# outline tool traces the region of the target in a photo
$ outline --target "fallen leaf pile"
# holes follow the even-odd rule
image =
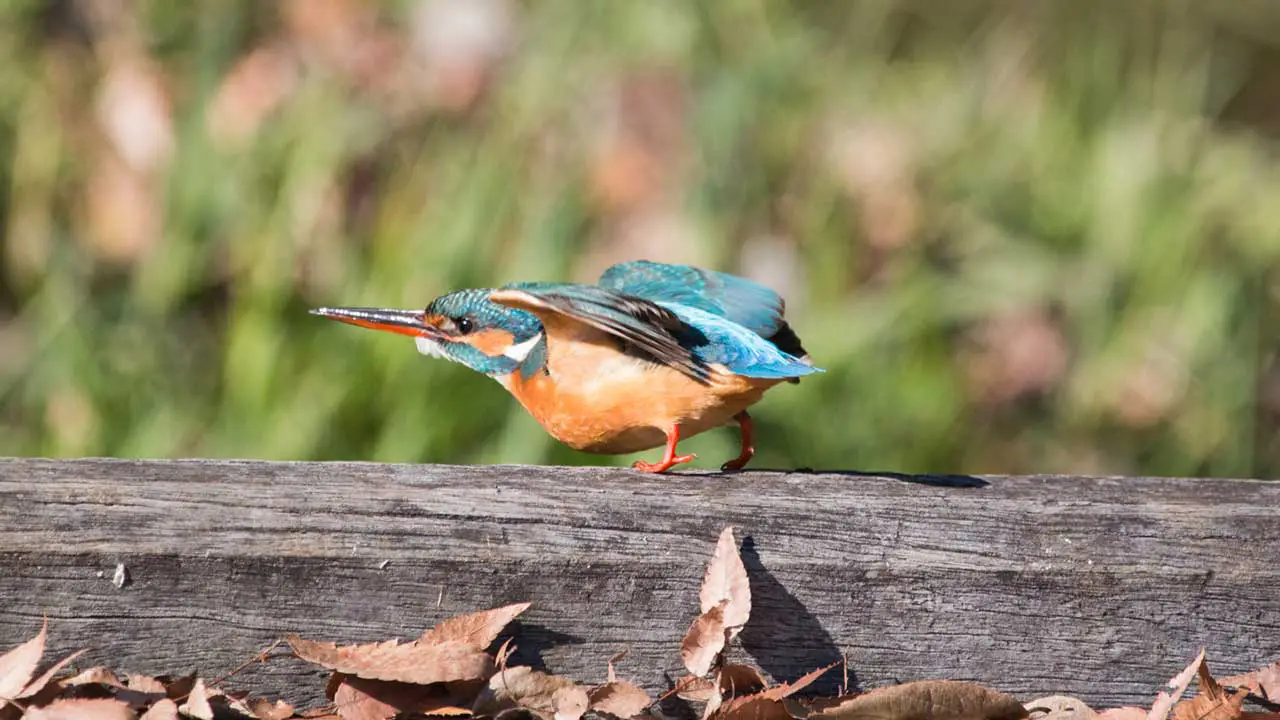
[[[940,680],[910,682],[863,692],[850,692],[846,682],[834,698],[802,693],[837,665],[819,668],[791,682],[773,685],[753,666],[728,660],[733,640],[751,618],[751,586],[731,528],[723,530],[702,582],[699,610],[680,645],[680,656],[688,673],[662,698],[653,698],[639,686],[618,677],[615,668],[625,651],[608,660],[603,684],[591,685],[509,662],[514,649],[510,638],[490,653],[506,626],[530,606],[524,602],[444,620],[413,640],[342,646],[291,635],[284,638],[294,657],[332,671],[324,691],[329,705],[302,711],[286,703],[218,689],[225,679],[209,682],[197,676],[167,677],[120,675],[104,667],[68,670],[84,649],[61,658],[37,675],[45,649],[47,625],[33,638],[0,656],[0,720],[289,720],[393,720],[399,718],[474,718],[478,720],[578,720],[588,715],[609,720],[665,717],[659,705],[672,695],[701,705],[701,720],[1189,720],[1280,720],[1280,661],[1246,674],[1216,680],[1210,673],[1203,651],[1154,696],[1151,708],[1123,707],[1097,711],[1075,697],[1050,696],[1023,703],[1006,694],[974,683]],[[278,643],[253,660],[267,661]],[[1194,679],[1198,689],[1192,697],[1183,698]]]

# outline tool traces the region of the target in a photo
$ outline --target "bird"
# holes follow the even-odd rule
[[[493,288],[462,289],[439,296],[421,310],[362,307],[320,307],[310,313],[353,325],[412,337],[419,353],[459,363],[498,381],[553,438],[576,450],[599,454],[626,454],[664,447],[658,462],[635,461],[634,469],[660,474],[697,457],[678,453],[679,441],[736,421],[742,437],[739,455],[721,465],[722,472],[742,470],[755,454],[753,422],[748,410],[772,387],[820,372],[785,318],[785,302],[778,293],[759,283],[731,274],[684,265],[633,259],[607,268],[596,283],[516,282]]]

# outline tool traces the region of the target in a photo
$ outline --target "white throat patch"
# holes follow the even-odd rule
[[[414,338],[416,347],[419,353],[428,356],[449,360],[453,359],[443,351],[438,342],[426,337],[419,336]]]
[[[517,362],[523,362],[536,345],[543,337],[543,333],[539,333],[526,340],[519,343],[513,344],[503,351],[503,355]]]

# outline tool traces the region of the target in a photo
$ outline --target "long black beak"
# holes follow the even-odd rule
[[[329,318],[357,326],[417,337],[435,335],[438,329],[425,323],[424,311],[369,308],[319,308],[310,310],[310,314]]]

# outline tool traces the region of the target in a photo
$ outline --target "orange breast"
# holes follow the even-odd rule
[[[622,354],[609,338],[588,336],[569,341],[549,342],[548,374],[539,373],[526,380],[517,373],[500,378],[504,385],[554,438],[578,450],[618,455],[664,445],[667,431],[678,422],[684,438],[727,423],[736,414],[759,401],[766,390],[781,381],[746,378],[719,369],[713,374],[710,386],[700,384],[674,370]]]

